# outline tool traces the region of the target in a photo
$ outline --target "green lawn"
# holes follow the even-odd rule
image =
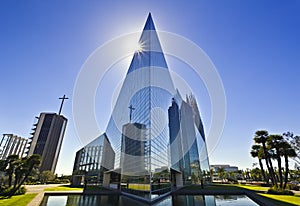
[[[150,184],[129,184],[128,187],[130,189],[140,190],[145,191],[150,191]]]
[[[223,187],[225,189],[229,187],[230,188],[234,187],[247,189],[250,190],[254,191],[258,194],[266,198],[271,199],[273,203],[279,206],[284,206],[299,205],[300,201],[300,195],[291,196],[287,195],[281,195],[265,194],[266,191],[268,191],[269,187],[265,187],[253,185],[243,185],[239,184],[229,185],[218,185],[220,184],[216,185],[219,189]],[[215,186],[210,186],[213,187]]]
[[[268,189],[271,187],[265,187],[253,185],[239,185],[235,184],[235,186],[242,188],[243,188],[255,191],[259,191],[263,192],[268,191]]]
[[[249,185],[236,185],[236,186],[250,190],[257,192],[260,195],[267,198],[278,201],[281,201],[280,205],[289,205],[293,204],[295,205],[299,205],[300,201],[300,195],[297,194],[293,196],[287,195],[279,195],[267,194],[263,193],[265,192],[270,188],[268,187],[255,186]],[[286,203],[290,203],[291,204],[286,204]]]
[[[259,194],[265,197],[279,201],[280,201],[296,205],[299,205],[300,203],[300,196],[298,195],[293,196],[285,195],[280,195],[264,194]]]
[[[10,198],[8,198],[0,197],[0,205],[3,206],[25,206],[38,194],[36,193],[31,193],[29,194],[19,195],[13,196]]]
[[[46,191],[78,191],[76,190],[81,191],[79,190],[83,191],[83,188],[77,187],[72,187],[68,185],[62,185],[60,186],[55,187],[51,188],[47,188],[43,190]]]
[[[230,184],[211,184],[213,185],[206,186],[204,187],[204,191],[207,190],[212,190],[219,191],[217,190],[224,191],[230,191],[243,189],[247,189],[253,191],[267,199],[273,203],[273,205],[280,206],[290,206],[299,205],[300,201],[300,195],[291,196],[285,195],[277,195],[265,194],[265,192],[270,188],[268,187],[264,187],[253,185]],[[192,185],[190,186],[184,187],[183,190],[202,190],[200,185]]]

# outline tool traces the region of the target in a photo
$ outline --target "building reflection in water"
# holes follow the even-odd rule
[[[87,205],[92,206],[100,205],[111,206],[125,206],[129,205],[140,206],[148,205],[138,201],[134,200],[134,199],[123,196],[117,195],[71,195],[67,196],[45,196],[41,205],[42,206],[66,205],[79,206],[83,206]],[[202,206],[216,206],[215,196],[193,195],[179,195],[177,196],[170,196],[152,205],[155,206],[180,206],[189,206],[193,205]]]
[[[58,206],[56,205],[65,206],[83,206],[87,205],[92,206],[100,205],[111,206],[132,206],[130,205],[139,206],[143,206],[150,205],[144,203],[122,195],[77,195],[73,195],[63,196],[51,196],[45,195],[42,202],[39,206]],[[215,195],[217,196],[209,195],[182,195],[172,196],[170,195],[156,203],[151,205],[156,206],[195,206],[193,205],[202,206],[209,206],[224,205],[239,206],[243,205],[252,206],[259,206],[248,197],[244,195]]]
[[[51,196],[45,195],[43,200],[40,206],[55,206],[59,205],[64,206],[83,206],[87,205],[92,206],[100,205],[111,206],[126,206],[130,205],[139,206],[149,205],[144,203],[125,196],[117,195],[77,195],[73,195],[65,196]],[[217,196],[209,195],[182,195],[172,196],[170,195],[164,199],[152,205],[155,206],[191,206],[195,205],[200,206],[206,206],[227,205],[238,206],[242,205],[253,206],[259,206],[245,195],[215,195]]]

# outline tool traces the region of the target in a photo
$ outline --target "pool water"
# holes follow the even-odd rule
[[[132,199],[121,195],[77,195],[55,196],[45,196],[40,206],[87,206],[85,205],[94,206],[98,205],[113,206],[128,206],[132,205],[137,206],[143,206],[148,205]],[[159,202],[152,205],[155,206],[190,206],[194,205],[201,206],[256,206],[258,205],[245,195],[218,195],[214,196],[210,195],[180,195],[176,196],[169,196]]]

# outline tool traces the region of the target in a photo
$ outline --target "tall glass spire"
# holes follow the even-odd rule
[[[129,68],[128,73],[129,73],[137,69],[149,66],[154,66],[167,69],[167,65],[161,46],[158,36],[156,32],[154,24],[151,15],[151,13],[149,13],[143,32],[139,41],[139,48],[135,53]]]
[[[139,47],[135,52],[119,94],[106,130],[106,134],[110,142],[115,153],[114,165],[114,169],[110,175],[110,180],[104,180],[112,184],[117,184],[121,191],[141,196],[144,198],[152,200],[160,195],[171,191],[172,186],[180,187],[184,184],[192,184],[200,181],[201,176],[200,159],[198,150],[205,144],[204,133],[199,133],[198,127],[194,124],[199,124],[199,119],[195,120],[194,110],[195,106],[186,101],[182,100],[179,93],[175,90],[167,64],[151,14],[149,14],[147,19],[139,41]],[[176,143],[176,147],[171,145]]]
[[[170,188],[170,170],[169,149],[168,108],[171,104],[175,91],[168,68],[156,30],[150,13],[139,41],[139,49],[135,52],[119,95],[110,120],[108,124],[106,132],[116,152],[115,168],[120,168],[121,176],[121,183],[127,186],[121,189],[130,193],[135,188],[134,184],[138,184],[141,192],[148,198],[152,198],[158,195],[156,191],[160,190],[162,186],[166,188]],[[165,184],[159,184],[158,176],[165,176]]]

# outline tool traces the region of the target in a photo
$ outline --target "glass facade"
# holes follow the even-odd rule
[[[89,183],[98,184],[102,185],[104,172],[111,170],[114,166],[114,160],[115,154],[105,133],[100,136],[78,151],[76,154],[73,170],[73,175],[84,176]]]
[[[203,170],[209,170],[203,127],[195,98],[190,95],[185,102],[176,90],[173,84],[151,15],[149,15],[147,20],[139,42],[141,49],[135,52],[130,66],[122,86],[106,130],[106,134],[111,144],[114,155],[108,158],[110,162],[114,162],[113,170],[105,172],[104,178],[105,186],[112,186],[119,189],[123,192],[129,193],[135,195],[151,200],[176,188],[189,184],[203,182]],[[119,172],[119,178],[115,175]]]
[[[176,100],[174,97],[172,103],[168,111],[169,119],[169,126],[171,154],[171,167],[181,173],[182,180],[182,184],[184,185],[202,183],[207,183],[211,181],[209,170],[209,166],[205,141],[205,137],[201,136],[204,134],[202,122],[200,116],[195,98],[192,95],[187,97],[186,101],[182,100],[178,93]],[[173,178],[172,183],[177,182]],[[196,123],[201,122],[201,125]],[[197,117],[199,118],[197,122]]]

